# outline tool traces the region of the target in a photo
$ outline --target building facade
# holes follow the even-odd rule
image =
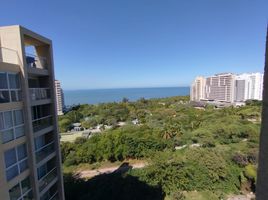
[[[57,114],[59,115],[63,115],[64,105],[64,95],[63,90],[62,90],[60,81],[56,80],[55,79],[55,84],[56,96],[57,110]]]
[[[206,78],[205,94],[205,98],[209,100],[223,101],[226,102],[233,102],[234,100],[234,82],[235,78],[234,74],[230,73],[223,73],[221,74],[217,74],[213,76]]]
[[[261,73],[243,73],[245,74],[237,75],[235,78],[235,101],[239,102],[240,101],[245,101],[251,99],[258,100],[262,100],[263,80],[263,74]]]
[[[20,26],[8,26],[6,27],[0,27],[0,139],[0,189],[1,199],[5,200],[12,199],[23,199],[46,200],[64,199],[64,194],[60,155],[55,92],[54,81],[54,72],[52,48],[52,41],[29,30]],[[34,51],[33,55],[26,53],[30,48]]]
[[[196,77],[196,78],[192,84],[191,87],[190,96],[190,100],[193,101],[199,101],[205,98],[205,91],[206,79],[204,77],[200,76],[198,77]]]
[[[262,100],[263,80],[263,73],[246,73],[238,75],[235,75],[231,73],[223,73],[221,74],[217,74],[213,76],[207,77],[206,79],[202,77],[197,77],[191,86],[191,91],[190,96],[192,101],[200,101],[201,99],[208,100],[227,102],[233,103],[234,102],[244,102],[250,99],[258,100]]]

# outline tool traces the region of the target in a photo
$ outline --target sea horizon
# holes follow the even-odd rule
[[[64,94],[65,104],[67,106],[82,104],[94,104],[114,102],[120,102],[123,98],[127,98],[131,101],[135,101],[141,98],[149,99],[156,98],[162,98],[176,96],[186,96],[190,94],[190,86],[182,86],[180,87],[150,87],[128,88],[117,88],[95,89],[84,89],[68,90],[64,90]]]

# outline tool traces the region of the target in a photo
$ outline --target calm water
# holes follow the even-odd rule
[[[167,87],[163,88],[139,88],[117,89],[102,89],[80,90],[66,90],[64,91],[65,99],[65,103],[68,107],[68,105],[79,104],[94,104],[110,102],[117,102],[121,101],[125,97],[129,99],[130,101],[134,101],[139,99],[143,97],[147,99],[152,98],[158,98],[176,96],[180,96],[189,95],[190,89],[189,87]]]

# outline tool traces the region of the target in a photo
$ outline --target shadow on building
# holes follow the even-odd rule
[[[165,195],[161,187],[155,187],[151,186],[146,183],[141,181],[136,177],[130,175],[126,173],[128,170],[132,169],[132,166],[125,162],[116,170],[112,173],[108,174],[102,174],[94,177],[88,180],[73,177],[72,174],[65,174],[64,178],[65,190],[65,196],[66,200],[128,200],[164,200]]]

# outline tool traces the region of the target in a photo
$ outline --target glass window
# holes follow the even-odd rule
[[[5,73],[0,73],[0,89],[8,89],[7,78],[7,74]]]
[[[11,101],[14,102],[18,101],[18,100],[17,96],[16,91],[12,91],[10,92],[11,96]]]
[[[0,113],[0,130],[4,129],[4,114],[2,113]]]
[[[10,102],[9,93],[9,91],[1,91],[0,89],[0,103],[6,103]]]
[[[23,196],[23,200],[33,200],[33,198],[32,191],[28,192],[27,194]]]
[[[44,136],[39,136],[41,137],[35,138],[35,150],[39,149],[45,145],[45,143]]]
[[[40,167],[37,169],[38,173],[38,180],[42,178],[42,177],[46,175],[47,171],[47,167],[45,163],[44,165]]]
[[[23,161],[19,164],[20,173],[21,173],[27,169],[28,167],[27,159]]]
[[[5,127],[6,128],[11,128],[13,126],[12,113],[11,111],[6,111],[8,112],[4,112]]]
[[[22,181],[21,184],[22,194],[23,194],[29,190],[31,186],[30,183],[30,178],[28,177]]]
[[[26,145],[24,144],[17,147],[17,149],[18,161],[19,161],[27,157],[27,152]]]
[[[10,89],[19,89],[20,88],[19,81],[19,75],[17,74],[8,74],[9,81],[9,85]]]
[[[14,136],[13,129],[9,129],[11,130],[1,131],[0,134],[1,132],[1,137],[2,143],[6,143],[10,141],[14,140]]]
[[[12,111],[0,112],[0,138],[2,143],[6,143],[15,139],[25,135],[24,125],[23,127],[24,121],[23,114],[22,110],[14,110],[16,111]],[[18,127],[13,127],[15,126],[20,126]]]
[[[26,178],[16,185],[9,190],[9,195],[11,200],[33,200],[32,190],[31,189],[30,178],[28,177]]]
[[[18,98],[17,101],[21,101],[22,99],[22,93],[20,89],[19,91],[17,91]]]
[[[33,198],[32,191],[28,192],[27,194],[23,196],[23,200],[33,200]]]
[[[18,184],[16,185],[9,190],[9,192],[10,200],[17,200],[21,195],[20,185]]]
[[[18,167],[17,165],[16,165],[12,167],[6,171],[6,177],[8,181],[15,177],[19,174]]]
[[[23,117],[23,113],[22,110],[15,110],[14,113],[14,122],[16,126],[24,123]]]
[[[15,128],[15,137],[17,138],[21,137],[25,135],[25,131],[24,126],[20,126],[20,127]]]
[[[6,167],[7,168],[12,165],[16,163],[17,159],[16,158],[16,153],[15,149],[11,149],[6,151],[5,151],[4,155],[5,159],[5,163]]]

